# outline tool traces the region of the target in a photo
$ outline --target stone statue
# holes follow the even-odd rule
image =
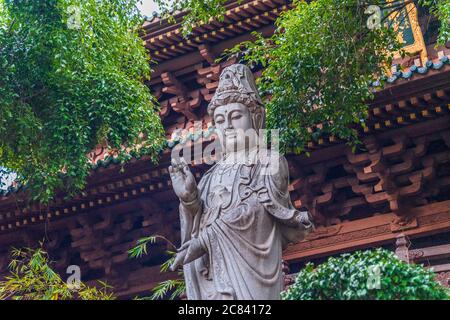
[[[259,161],[258,156],[261,150],[257,149],[258,133],[265,126],[265,109],[258,93],[253,75],[246,65],[236,64],[224,69],[221,75],[217,91],[208,108],[219,137],[223,156],[203,177],[197,187],[195,179],[184,159],[179,161],[173,160],[169,169],[174,190],[180,201],[181,236],[182,242],[171,269],[174,270],[183,265],[188,300],[201,300],[252,299],[270,300],[279,299],[283,286],[282,261],[282,250],[287,244],[301,240],[312,230],[313,225],[307,212],[300,212],[293,207],[288,190],[288,166],[285,157],[271,153],[268,161]],[[238,133],[248,130],[255,133],[245,136]],[[245,153],[247,161],[240,161]],[[273,166],[274,161],[278,161],[278,166]]]

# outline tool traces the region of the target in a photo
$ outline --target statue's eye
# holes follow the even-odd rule
[[[237,114],[233,116],[232,119],[233,120],[237,120],[241,118],[243,116],[241,114]]]
[[[223,124],[224,123],[224,119],[223,118],[219,118],[214,121],[218,124]]]

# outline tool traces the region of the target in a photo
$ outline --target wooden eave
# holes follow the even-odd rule
[[[248,1],[244,0],[239,3],[235,2],[228,4],[224,20],[222,21],[213,20],[206,24],[194,27],[191,34],[185,38],[182,34],[181,26],[179,22],[174,24],[168,24],[165,20],[160,24],[158,21],[143,27],[146,33],[142,37],[150,51],[151,57],[155,62],[160,63],[167,60],[171,60],[182,55],[198,50],[198,46],[204,43],[214,44],[225,40],[263,28],[265,26],[272,25],[279,15],[290,7],[289,1],[283,0],[260,0]],[[180,13],[179,17],[183,17]]]

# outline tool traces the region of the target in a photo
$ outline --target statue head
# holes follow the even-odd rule
[[[220,141],[224,152],[227,153],[238,151],[243,148],[252,148],[256,143],[258,131],[264,128],[265,124],[265,110],[261,99],[257,90],[254,77],[251,71],[247,66],[240,64],[234,64],[224,69],[221,74],[218,87],[214,96],[208,107],[208,112],[218,132]]]

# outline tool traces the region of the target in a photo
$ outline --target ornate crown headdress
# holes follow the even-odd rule
[[[218,87],[212,100],[208,107],[208,112],[212,117],[215,109],[220,106],[232,103],[241,103],[248,107],[252,113],[255,112],[260,112],[259,108],[263,109],[263,104],[257,89],[254,77],[250,69],[246,65],[240,64],[234,64],[224,69],[221,74]]]

